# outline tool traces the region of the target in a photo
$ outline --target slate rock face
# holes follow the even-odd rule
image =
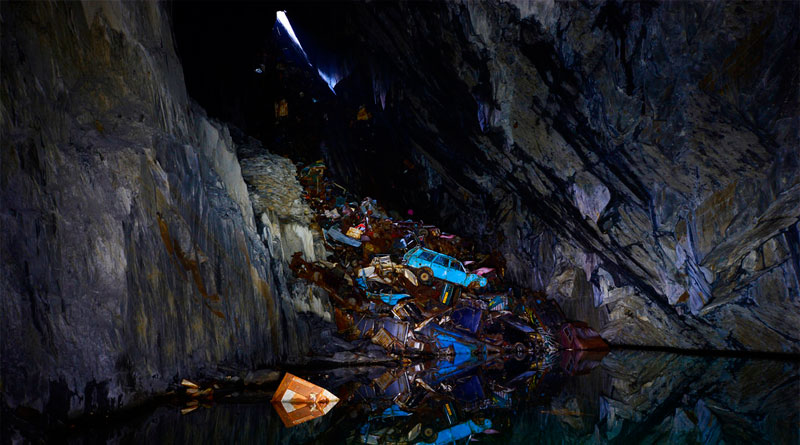
[[[157,3],[52,3],[2,4],[2,163],[0,167],[0,256],[2,260],[0,314],[3,402],[12,409],[23,405],[59,418],[129,406],[185,378],[217,377],[278,362],[302,361],[314,337],[306,322],[299,318],[294,306],[321,300],[314,289],[292,283],[286,262],[259,238],[248,193],[227,127],[211,120],[187,99],[166,13]],[[286,188],[298,187],[295,177],[286,178]],[[263,234],[282,229],[279,224],[265,228]]]
[[[358,42],[360,54],[376,54],[372,61],[348,69],[374,73],[373,85],[341,82],[338,95],[356,94],[359,88],[377,88],[388,97],[385,113],[375,103],[376,125],[385,118],[407,136],[400,147],[415,164],[421,188],[402,193],[427,199],[445,227],[484,238],[487,247],[500,245],[508,260],[508,275],[519,285],[550,292],[574,319],[586,319],[612,343],[699,348],[800,352],[800,278],[798,220],[800,216],[799,117],[798,91],[800,54],[797,23],[800,7],[795,3],[776,3],[767,8],[749,3],[698,3],[452,2],[445,5],[361,5],[350,13],[364,39]],[[328,163],[345,178],[383,174],[404,167],[390,164],[374,170],[352,168],[357,154],[332,143]]]

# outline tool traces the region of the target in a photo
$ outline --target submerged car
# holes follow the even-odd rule
[[[407,266],[418,270],[418,278],[425,284],[430,284],[434,277],[435,278],[455,284],[471,288],[484,287],[488,284],[487,279],[475,274],[468,273],[461,262],[454,258],[423,247],[416,247],[404,254],[403,263]]]

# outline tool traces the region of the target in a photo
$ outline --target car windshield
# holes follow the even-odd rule
[[[448,258],[444,256],[439,256],[434,259],[433,263],[447,267],[448,263]]]

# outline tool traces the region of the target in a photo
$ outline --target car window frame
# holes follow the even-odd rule
[[[466,274],[467,272],[465,268],[461,262],[455,259],[451,258],[450,260],[450,264],[453,265],[454,263],[455,267],[451,266],[449,268]]]
[[[433,264],[444,267],[445,269],[449,268],[449,263],[450,259],[447,256],[443,255],[438,255],[430,262]],[[436,261],[440,259],[441,259],[446,262],[443,264]]]

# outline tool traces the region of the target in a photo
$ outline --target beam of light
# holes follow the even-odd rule
[[[307,63],[312,66],[307,54],[302,47],[290,23],[285,11],[276,11],[276,17],[277,21],[286,32],[302,53]],[[318,73],[328,86],[333,93],[336,94],[334,89],[336,85],[344,76],[335,72],[330,75],[325,73],[319,68],[317,68]]]
[[[334,88],[341,79],[337,78],[336,74],[332,75],[328,75],[318,68],[317,71],[320,76],[326,83],[334,94],[336,94]]]
[[[308,61],[308,57],[301,45],[290,23],[285,11],[277,11],[276,16],[277,20],[288,34],[291,39],[297,46],[300,50],[307,61]]]

